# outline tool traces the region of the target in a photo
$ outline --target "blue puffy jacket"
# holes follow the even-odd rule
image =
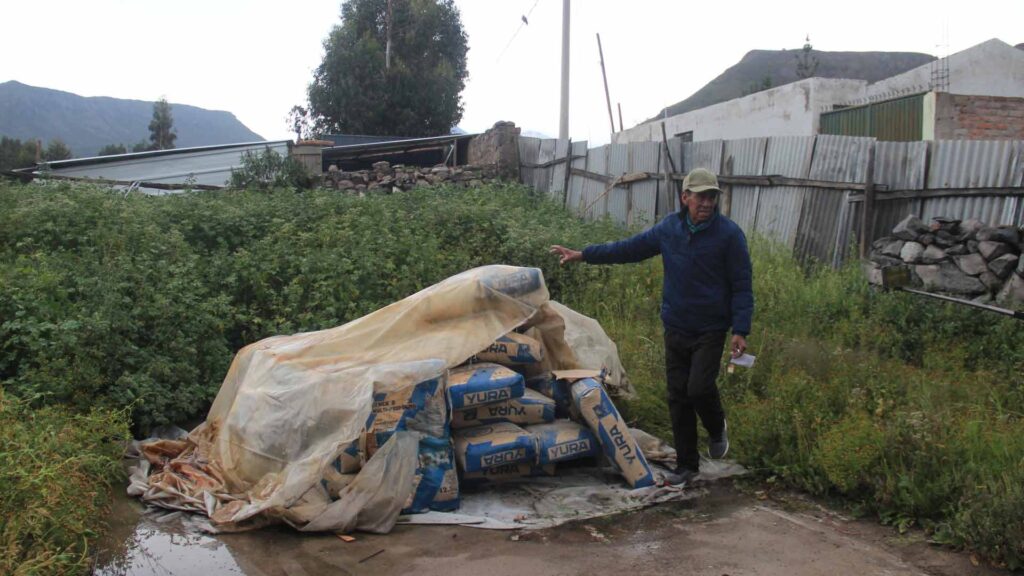
[[[716,212],[708,227],[691,234],[685,223],[685,206],[682,211],[671,214],[650,229],[625,240],[586,247],[583,251],[584,262],[602,264],[638,262],[661,253],[663,261],[664,275],[661,317],[666,328],[688,335],[697,335],[714,331],[726,331],[731,328],[733,333],[745,336],[750,333],[754,303],[752,285],[752,268],[744,232],[734,222]]]

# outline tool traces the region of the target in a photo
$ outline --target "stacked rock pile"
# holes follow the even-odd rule
[[[1024,259],[1020,256],[1024,248],[1024,231],[1014,226],[989,226],[977,219],[959,220],[936,216],[930,225],[910,214],[892,230],[892,235],[876,240],[873,244],[866,272],[871,283],[880,283],[882,267],[903,266],[908,268],[913,281],[924,290],[971,298],[979,302],[997,302],[1017,306],[1024,304]]]
[[[497,180],[497,172],[495,166],[476,166],[470,165],[451,167],[442,164],[429,168],[397,164],[393,166],[387,161],[373,163],[372,169],[351,172],[343,171],[332,165],[326,173],[322,175],[321,186],[354,193],[379,192],[389,193],[409,190],[414,187],[448,183],[466,186],[480,186],[486,181]]]

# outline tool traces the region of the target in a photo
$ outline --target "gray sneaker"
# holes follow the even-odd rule
[[[713,459],[719,459],[724,458],[728,451],[729,447],[729,442],[727,432],[727,422],[723,419],[723,428],[719,437],[709,437],[709,456]]]
[[[663,474],[663,481],[665,485],[670,485],[680,487],[692,484],[698,475],[698,472],[685,468],[679,468],[672,472],[667,472]]]

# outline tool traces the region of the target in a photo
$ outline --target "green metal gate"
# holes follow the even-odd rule
[[[874,137],[882,141],[918,141],[923,139],[924,93],[822,113],[820,117],[819,133],[837,135]]]

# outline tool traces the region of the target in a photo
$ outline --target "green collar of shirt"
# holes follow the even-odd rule
[[[691,235],[706,229],[710,226],[712,219],[709,219],[706,221],[698,224],[693,222],[691,218],[689,213],[687,212],[685,216],[685,221],[689,231]]]

